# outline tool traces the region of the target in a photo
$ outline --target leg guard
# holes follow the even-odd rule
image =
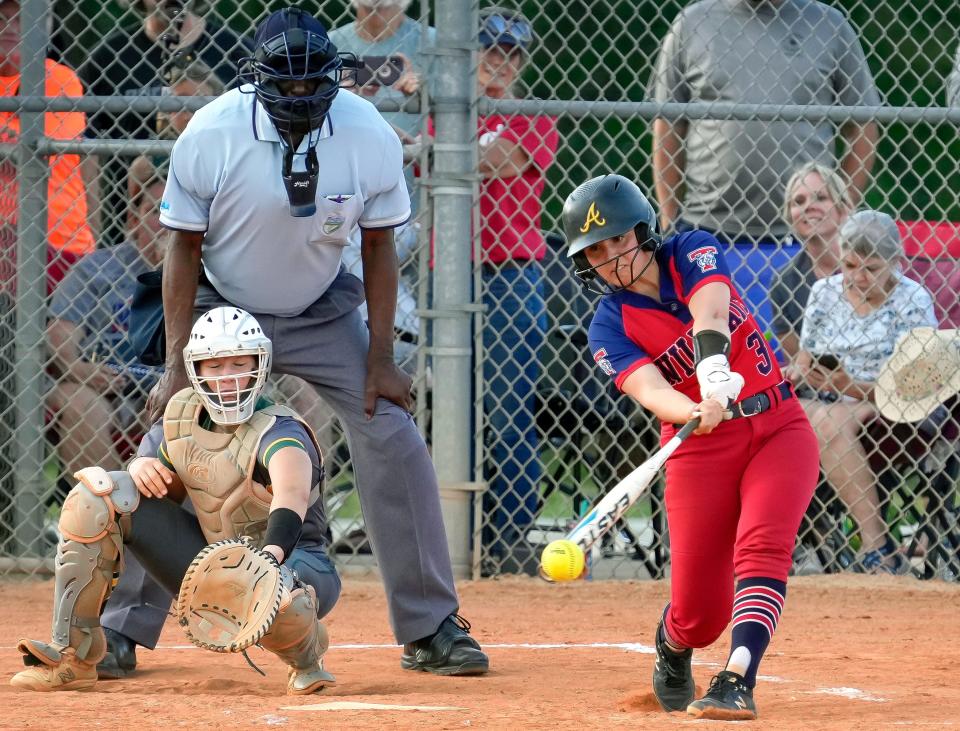
[[[106,639],[99,620],[103,606],[113,587],[114,575],[122,569],[122,541],[119,519],[137,508],[140,493],[127,472],[107,472],[99,467],[83,469],[75,475],[80,481],[67,496],[62,509],[59,527],[62,536],[57,552],[52,640],[50,644],[28,639],[22,639],[17,647],[25,654],[24,663],[34,667],[15,676],[11,682],[15,686],[44,691],[78,689],[92,686],[96,679],[96,664],[106,654]]]
[[[269,631],[258,644],[280,657],[288,666],[288,694],[310,694],[336,684],[335,677],[323,669],[322,657],[330,644],[326,629],[317,616],[317,604],[313,586],[298,586],[292,593],[289,604],[281,609]]]

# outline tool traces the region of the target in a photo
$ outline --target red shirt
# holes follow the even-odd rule
[[[508,259],[542,259],[546,251],[546,244],[541,228],[542,203],[541,198],[545,185],[546,171],[554,161],[558,142],[555,118],[545,116],[494,115],[479,118],[478,139],[481,145],[503,138],[520,145],[527,153],[532,163],[518,176],[483,179],[480,184],[480,209],[482,224],[481,243],[484,262],[500,263]]]
[[[693,319],[686,304],[699,288],[713,281],[724,282],[730,289],[729,323],[731,334],[730,364],[732,370],[741,374],[745,380],[742,397],[749,397],[779,384],[783,378],[778,365],[754,318],[735,290],[719,244],[712,235],[700,230],[667,237],[655,257],[660,270],[660,300],[628,291],[602,297],[589,329],[590,348],[596,363],[606,374],[614,378],[618,389],[632,372],[649,363],[653,363],[672,387],[698,403],[701,399],[695,371],[692,332]]]

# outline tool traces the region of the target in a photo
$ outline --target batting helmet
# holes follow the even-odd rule
[[[568,247],[567,256],[573,260],[577,276],[588,284],[597,277],[595,268],[590,265],[584,252],[588,247],[603,240],[635,231],[639,250],[655,252],[662,244],[656,212],[650,202],[637,185],[625,177],[617,174],[608,174],[593,178],[577,187],[566,199],[562,213],[563,228]]]
[[[257,28],[254,39],[255,51],[253,56],[241,59],[238,72],[242,82],[252,84],[259,100],[282,137],[307,134],[312,130],[319,129],[339,89],[343,63],[321,22],[295,6],[271,13]],[[279,89],[278,81],[313,81],[314,87],[309,94],[302,96],[286,95]]]

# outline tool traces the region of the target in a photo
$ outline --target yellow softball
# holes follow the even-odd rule
[[[581,548],[574,542],[567,540],[555,540],[547,545],[544,549],[541,556],[541,568],[546,577],[557,582],[571,581],[580,577],[584,571],[585,563],[585,557]]]

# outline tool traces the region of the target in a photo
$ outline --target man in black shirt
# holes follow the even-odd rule
[[[160,96],[168,85],[165,76],[173,64],[199,60],[206,64],[227,87],[234,85],[238,60],[251,53],[249,42],[215,20],[209,14],[209,3],[204,0],[117,0],[139,15],[140,25],[122,27],[105,38],[80,70],[80,76],[89,95]],[[110,158],[105,161],[99,196],[102,244],[116,244],[122,239],[126,165],[123,159]],[[87,137],[106,139],[146,139],[155,136],[155,115],[136,112],[115,113],[104,111],[90,116]]]

